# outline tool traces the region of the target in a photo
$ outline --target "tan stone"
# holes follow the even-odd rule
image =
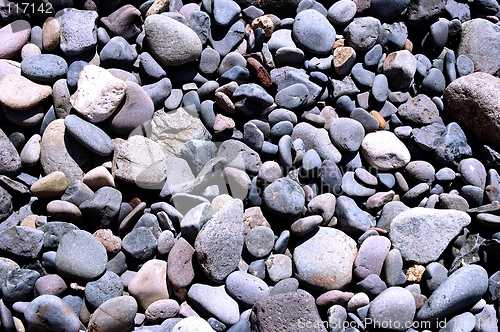
[[[91,188],[95,190],[105,186],[115,187],[114,179],[110,172],[103,166],[98,166],[85,174],[83,178],[83,182]]]
[[[38,180],[31,186],[30,190],[32,194],[40,198],[48,198],[60,196],[64,193],[68,186],[68,181],[66,176],[63,172],[59,171],[55,171]]]
[[[12,109],[21,111],[30,109],[38,105],[52,94],[52,88],[49,86],[37,84],[22,76],[13,74],[6,74],[0,81],[0,103]]]
[[[59,41],[61,33],[61,28],[58,20],[52,17],[46,19],[43,25],[42,32],[42,41],[43,49],[47,51],[51,51],[55,49],[59,45]]]
[[[141,309],[145,311],[150,304],[156,301],[164,299],[169,299],[169,293],[167,287],[167,262],[161,260],[153,259],[144,264],[130,282],[128,288],[129,292],[137,301]]]

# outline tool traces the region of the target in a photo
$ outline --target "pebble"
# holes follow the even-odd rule
[[[238,303],[226,293],[224,286],[218,286],[214,287],[201,284],[192,284],[188,293],[188,298],[193,302],[194,306],[208,312],[210,316],[213,316],[225,324],[232,325],[236,323],[239,319],[239,314]]]
[[[63,120],[67,131],[80,143],[98,155],[107,156],[113,153],[114,149],[114,145],[110,137],[100,128],[74,115],[69,115]]]
[[[42,295],[37,297],[29,303],[24,312],[24,317],[29,327],[34,329],[77,332],[80,328],[80,321],[78,317],[68,305],[60,298],[54,295]]]
[[[110,117],[125,96],[127,87],[126,83],[119,79],[114,77],[110,72],[105,69],[92,65],[87,65],[81,70],[79,78],[77,91],[71,96],[70,101],[73,107],[84,117],[89,121],[93,123],[98,123],[103,121]]]
[[[416,306],[414,298],[411,292],[401,287],[390,287],[377,296],[371,303],[368,312],[368,316],[372,321],[374,326],[385,326],[382,324],[393,324],[391,329],[399,331],[406,331],[408,326],[412,324],[416,310]],[[403,313],[398,309],[404,308]]]
[[[137,302],[140,309],[145,311],[149,306],[156,301],[170,298],[169,297],[169,292],[167,288],[167,263],[168,262],[156,259],[151,259],[142,265],[142,266],[132,278],[128,285],[123,285],[127,287],[130,294]]]
[[[292,269],[292,260],[289,256],[282,254],[275,254],[270,256],[265,262],[265,271],[261,272],[266,272],[270,279],[275,283],[280,281],[291,277],[293,272]]]
[[[372,274],[380,276],[383,264],[391,246],[390,241],[386,237],[378,236],[372,236],[367,238],[360,247],[354,263],[354,274],[358,279],[362,280]]]
[[[234,200],[228,203],[209,220],[198,234],[195,241],[194,246],[198,260],[206,276],[215,282],[220,283],[232,272],[237,268],[241,255],[244,243],[243,233],[244,229],[243,216],[243,206],[240,200]],[[222,242],[214,243],[211,239],[214,232],[224,237],[232,239],[231,243]]]
[[[340,25],[340,26],[348,24],[354,17],[356,13],[357,8],[355,2],[346,0],[342,0],[333,4],[328,10],[327,18],[332,25]]]
[[[61,239],[58,246],[55,264],[58,272],[66,276],[79,280],[88,281],[96,279],[104,273],[107,262],[107,257],[106,250],[102,244],[88,232],[81,230],[74,230],[64,234]]]
[[[152,303],[146,310],[145,315],[145,319],[150,322],[161,322],[169,318],[175,317],[179,313],[180,307],[177,301],[170,299],[164,300],[159,300]]]
[[[271,228],[264,226],[257,226],[249,231],[245,237],[245,247],[250,254],[251,255],[256,258],[264,258],[270,253],[274,246],[274,234]]]
[[[342,289],[352,280],[352,268],[357,252],[356,244],[352,239],[343,232],[333,228],[319,227],[318,232],[310,233],[300,239],[293,255],[293,260],[296,270],[296,278],[310,287],[324,291],[336,289]],[[327,243],[331,243],[332,241],[339,245],[334,248],[327,249]],[[324,264],[328,261],[328,265]]]
[[[461,268],[450,275],[433,293],[421,309],[417,313],[416,318],[422,320],[428,320],[441,319],[452,315],[458,312],[465,307],[475,304],[486,292],[488,285],[488,276],[485,270],[481,266],[475,265],[469,265]]]
[[[106,301],[95,310],[90,317],[89,322],[89,328],[98,331],[107,331],[111,332],[118,331],[125,331],[131,329],[134,324],[134,319],[137,313],[138,309],[137,301],[131,296],[119,296],[114,298],[113,298]]]
[[[45,83],[52,83],[66,75],[68,69],[68,65],[62,57],[50,54],[40,54],[24,59],[21,63],[21,71],[23,75],[34,82]]]
[[[15,111],[25,111],[33,108],[38,105],[46,99],[52,94],[52,90],[50,86],[38,84],[22,76],[13,74],[6,74],[0,81],[0,103],[5,106],[6,106]]]
[[[111,129],[119,134],[126,135],[130,134],[135,128],[140,126],[145,123],[153,117],[154,109],[154,105],[152,100],[144,89],[134,82],[126,82],[126,94],[123,103],[115,113],[111,117],[109,121]]]
[[[453,210],[439,210],[420,208],[414,208],[400,213],[391,221],[390,226],[389,237],[394,247],[400,250],[403,259],[422,264],[428,263],[437,259],[441,254],[449,243],[462,229],[470,223],[470,217],[465,212]],[[412,228],[414,224],[418,224],[418,230]]]
[[[408,88],[410,84],[414,77],[416,70],[417,66],[417,62],[414,56],[409,51],[405,50],[401,50],[388,54],[383,63],[383,72],[387,77],[391,87],[397,90],[403,90]]]
[[[290,86],[279,91],[276,95],[275,100],[278,106],[288,109],[293,110],[305,106],[306,101],[309,94],[309,91],[305,85],[300,83],[298,83]]]
[[[101,305],[108,300],[119,297],[123,294],[123,283],[118,275],[110,271],[106,271],[104,275],[97,280],[93,281],[87,283],[85,287],[85,296],[86,304],[89,309],[93,310],[97,308]]]
[[[251,324],[259,329],[259,331],[268,332],[279,330],[282,326],[290,326],[302,318],[305,322],[309,322],[311,326],[308,330],[322,332],[326,331],[318,312],[314,304],[314,298],[304,293],[294,292],[292,293],[285,293],[263,298],[254,305],[250,317]]]
[[[366,135],[363,140],[361,146],[361,153],[370,165],[380,170],[389,170],[401,168],[405,166],[410,162],[411,156],[408,149],[393,133],[386,131],[377,131]]]
[[[90,218],[91,222],[89,227],[95,227],[97,226],[106,228],[109,227],[115,217],[119,212],[122,196],[121,192],[116,189],[109,187],[102,187],[95,192],[92,196],[80,204],[79,207],[84,218]]]
[[[28,42],[30,37],[31,27],[30,23],[24,20],[14,20],[16,21],[7,24],[3,26],[0,30],[0,36],[5,42],[0,49],[0,59],[11,59],[15,57],[21,50],[24,45]]]
[[[370,50],[376,43],[380,33],[381,26],[381,22],[377,19],[373,17],[362,17],[356,18],[346,27],[345,34],[345,38],[348,45],[353,48],[357,51],[361,51],[365,52]]]
[[[328,21],[324,15],[313,9],[307,9],[297,14],[294,21],[292,33],[294,39],[300,47],[309,52],[320,55],[322,54],[326,54],[332,50],[336,33],[334,28]]]
[[[330,123],[330,127],[329,131],[331,140],[335,146],[344,151],[353,152],[357,151],[359,149],[365,135],[365,131],[361,123],[355,120],[346,118],[339,118],[333,119]]]
[[[77,56],[89,50],[97,44],[97,31],[96,26],[98,15],[95,11],[80,10],[72,8],[67,8],[58,12],[55,18],[57,19],[60,25],[61,32],[60,43],[59,47],[65,56]]]

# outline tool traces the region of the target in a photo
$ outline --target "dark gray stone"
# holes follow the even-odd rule
[[[112,272],[108,271],[101,277],[97,280],[93,281],[87,283],[85,287],[85,296],[86,304],[90,310],[95,310],[102,304],[108,300],[118,297],[123,295],[123,283],[118,275]]]
[[[305,195],[303,190],[299,184],[289,178],[280,178],[275,181],[264,189],[263,199],[266,208],[272,213],[287,220],[293,220],[298,218],[301,214],[305,206]]]

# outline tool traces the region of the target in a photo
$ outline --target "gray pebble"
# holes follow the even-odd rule
[[[88,307],[92,310],[94,310],[106,301],[116,297],[122,296],[123,292],[123,284],[119,276],[113,272],[107,271],[102,277],[95,281],[92,281],[86,284],[85,291],[85,298],[87,302]]]
[[[254,276],[242,271],[236,271],[231,273],[226,280],[226,289],[229,294],[239,302],[244,305],[248,307],[252,307],[256,301],[260,299],[269,295],[269,288],[267,284],[262,280]]]

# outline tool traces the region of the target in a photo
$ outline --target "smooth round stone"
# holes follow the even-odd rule
[[[422,90],[430,95],[437,95],[437,96],[441,95],[446,87],[446,80],[444,74],[439,69],[435,68],[431,68],[427,74],[424,78],[422,82]]]
[[[263,226],[257,226],[248,233],[245,238],[245,246],[247,250],[253,257],[257,258],[261,258],[265,257],[270,253],[274,246],[274,235],[273,231],[269,227]]]
[[[222,60],[218,68],[219,75],[222,75],[230,69],[235,66],[245,67],[246,65],[246,59],[240,54],[236,52],[229,52]]]
[[[266,207],[270,212],[287,220],[292,219],[296,219],[303,211],[305,203],[305,195],[303,190],[299,184],[289,178],[279,178],[264,189],[263,199]]]
[[[424,182],[431,185],[434,180],[435,176],[435,170],[432,164],[428,162],[424,161],[411,161],[406,165],[405,170],[405,174],[415,181],[420,182]]]
[[[40,198],[49,198],[58,196],[64,193],[68,187],[68,180],[65,174],[59,171],[55,171],[36,181],[30,188],[30,192],[34,195]]]
[[[230,295],[242,304],[248,307],[252,307],[257,301],[269,295],[269,288],[267,284],[262,280],[254,276],[243,271],[235,271],[228,276],[226,280],[226,289],[229,295]]]
[[[24,76],[36,82],[45,83],[52,83],[66,75],[68,68],[68,64],[62,57],[51,54],[43,54],[34,56],[24,59],[21,63],[21,71]]]
[[[38,125],[43,120],[44,116],[44,109],[42,105],[38,105],[28,110],[22,111],[17,111],[9,108],[3,105],[3,110],[5,115],[9,121],[20,126],[25,127],[32,127]]]
[[[387,76],[390,86],[397,90],[404,90],[408,88],[414,77],[416,70],[417,66],[417,62],[413,54],[406,50],[401,50],[388,54],[383,63],[383,73]]]
[[[267,161],[265,162],[264,162],[259,170],[258,176],[260,180],[267,184],[273,182],[279,178],[282,177],[282,170],[280,166],[277,162],[271,161]]]
[[[329,222],[334,215],[336,202],[336,199],[334,195],[329,193],[325,193],[315,197],[309,202],[307,206],[309,213],[321,215],[324,223]]]
[[[345,25],[349,23],[353,19],[356,14],[357,7],[355,2],[350,0],[340,0],[332,5],[328,10],[327,18],[332,25]]]
[[[169,293],[167,287],[167,262],[162,260],[151,259],[143,265],[130,281],[127,287],[129,292],[137,301],[141,310],[145,311],[150,304],[158,300],[167,299],[169,298]]]
[[[172,330],[179,332],[198,332],[213,331],[212,327],[207,321],[200,317],[195,316],[191,316],[182,319],[182,320],[174,325]]]
[[[177,301],[172,299],[166,299],[160,300],[154,302],[146,309],[145,313],[145,317],[148,322],[162,322],[169,318],[175,317],[179,313],[180,307]]]
[[[128,40],[128,41],[135,40],[141,31],[140,27],[138,25],[142,22],[140,18],[142,12],[134,6],[129,4],[120,7],[116,10],[106,17],[101,18],[101,21],[106,27],[113,35],[121,36]],[[107,12],[108,12],[108,9],[103,9]],[[160,7],[162,5],[159,3]]]
[[[400,118],[414,123],[422,125],[426,125],[431,124],[439,120],[439,111],[434,102],[427,95],[423,94],[419,94],[405,103],[401,105],[398,109],[397,113]]]
[[[461,161],[459,165],[458,170],[461,176],[462,181],[467,185],[473,185],[482,189],[486,188],[485,187],[486,181],[486,170],[483,164],[478,160],[474,158],[468,158]]]
[[[94,310],[102,304],[108,300],[121,296],[123,293],[123,283],[118,275],[110,271],[106,271],[106,272],[102,277],[95,281],[88,282],[85,287],[85,295],[86,305],[92,310]]]
[[[221,82],[222,83],[227,83],[233,81],[240,85],[245,83],[249,80],[250,76],[249,70],[247,68],[238,66],[235,66],[230,69],[220,76]]]
[[[416,318],[420,320],[432,320],[445,318],[457,313],[463,309],[477,303],[486,292],[488,287],[488,275],[484,268],[478,265],[469,265],[461,268],[450,275],[432,294],[424,305],[417,313]]]
[[[239,319],[239,312],[238,303],[226,293],[225,286],[217,286],[215,287],[203,284],[195,284],[190,287],[188,295],[189,300],[192,301],[196,308],[203,310],[223,323],[231,325],[235,324]]]
[[[281,29],[274,32],[273,33],[267,44],[269,48],[269,49],[273,54],[279,49],[283,47],[285,47],[296,48],[297,46],[293,40],[292,37],[292,31],[288,29]]]
[[[394,286],[400,283],[399,281],[402,273],[403,264],[403,260],[400,251],[397,249],[392,249],[388,253],[384,262],[382,273],[385,282],[389,287]]]
[[[5,106],[17,111],[25,111],[33,108],[49,97],[52,93],[52,88],[48,86],[35,83],[28,79],[22,76],[13,74],[6,74],[0,81],[0,103]]]
[[[79,280],[87,281],[96,279],[103,274],[106,268],[107,260],[107,255],[106,250],[100,242],[88,232],[81,230],[67,232],[61,239],[57,250],[56,261],[56,265],[58,272],[65,276]]]
[[[42,28],[42,41],[43,49],[47,51],[53,51],[59,44],[60,37],[61,33],[61,28],[58,20],[52,17],[48,17],[45,21]]]
[[[111,139],[102,129],[76,116],[70,114],[64,119],[64,123],[69,134],[70,134],[81,144],[96,154],[103,156],[107,156],[112,154],[114,150],[114,145]]]
[[[354,312],[370,303],[370,299],[369,299],[368,295],[362,292],[361,292],[354,294],[354,295],[348,302],[346,306],[347,311],[350,312]]]
[[[465,76],[474,72],[474,63],[470,58],[463,54],[460,54],[457,58],[456,62],[457,72],[460,77]]]
[[[299,48],[303,49],[305,51],[320,55],[329,53],[332,51],[336,33],[334,28],[329,22],[326,17],[317,11],[312,9],[308,9],[298,13],[295,17],[292,32],[293,37]]]
[[[368,310],[368,318],[372,319],[374,326],[387,326],[387,324],[391,324],[391,330],[402,331],[406,331],[408,326],[412,325],[416,310],[415,299],[410,291],[400,287],[390,287],[377,296],[371,303],[370,307]]]
[[[381,28],[381,24],[379,20],[373,17],[359,17],[361,18],[356,18],[346,27],[345,32],[346,41],[347,45],[353,48],[357,51],[369,51],[376,43],[380,33]]]
[[[81,70],[88,64],[86,61],[80,60],[78,60],[71,63],[68,68],[66,81],[69,88],[73,90],[77,88],[78,81]]]
[[[388,95],[390,91],[389,88],[389,84],[388,80],[386,76],[382,74],[378,74],[380,75],[376,75],[372,86],[371,95],[377,103],[384,103],[387,99]]]
[[[82,216],[81,212],[76,205],[72,204],[72,203],[60,200],[53,200],[47,204],[47,214],[56,220],[66,221],[71,222],[77,223],[81,221]]]
[[[290,232],[294,235],[298,236],[302,236],[311,232],[317,229],[317,227],[321,225],[324,219],[320,216],[306,216],[295,221],[290,227]]]
[[[102,243],[108,253],[115,254],[117,254],[121,249],[121,239],[117,236],[113,235],[112,231],[109,229],[99,229],[92,235],[95,237]]]
[[[3,42],[0,48],[0,59],[10,59],[19,53],[24,45],[29,41],[31,30],[31,24],[24,20],[17,20],[13,22],[3,26],[0,30],[0,38]]]
[[[207,47],[202,51],[199,63],[199,69],[201,73],[209,75],[214,73],[217,69],[219,65],[220,61],[220,56],[218,52],[213,49],[209,47]]]
[[[240,14],[241,10],[240,6],[236,2],[229,0],[213,0],[213,7],[212,12],[214,19],[215,23],[220,26],[225,27],[230,25],[234,23],[238,18]]]
[[[294,48],[286,47],[282,47],[277,50],[274,59],[275,63],[277,67],[288,66],[301,66],[304,61],[304,52],[300,48],[292,47]]]
[[[477,221],[481,224],[494,229],[500,227],[500,218],[496,215],[488,213],[479,213],[476,217]]]
[[[126,84],[126,93],[124,102],[121,106],[112,116],[109,121],[111,129],[119,134],[126,135],[130,134],[135,128],[152,119],[155,107],[152,100],[143,88],[136,83],[127,81]]]
[[[32,43],[27,43],[29,44],[24,45],[22,49],[21,50],[21,59],[23,59],[23,61],[28,58],[41,55],[41,51],[39,47],[36,45]]]
[[[73,310],[59,297],[52,295],[42,295],[35,298],[26,308],[24,312],[24,317],[29,327],[46,331],[57,331],[78,332],[80,328],[80,320]]]
[[[280,281],[291,277],[293,272],[292,269],[292,260],[289,256],[282,254],[272,254],[265,262],[265,271],[262,271],[264,277],[266,270],[270,280],[276,283]],[[250,266],[249,267],[249,271],[251,271]],[[261,276],[258,273],[257,276]]]
[[[96,23],[98,16],[97,12],[94,11],[80,10],[72,8],[67,8],[57,12],[56,19],[59,21],[61,29],[60,48],[64,55],[69,56],[75,56],[91,49],[97,44],[97,30]]]
[[[152,53],[156,60],[165,65],[172,66],[177,66],[194,61],[200,57],[202,52],[202,45],[200,39],[193,30],[181,23],[167,16],[154,14],[147,17],[144,25],[145,33],[145,37],[148,43]]]
[[[425,281],[427,287],[432,293],[447,279],[448,275],[448,270],[441,264],[437,262],[432,262],[427,265],[423,277]]]
[[[357,278],[361,280],[367,277],[368,275],[373,274],[380,276],[383,264],[391,246],[391,244],[388,238],[380,236],[371,236],[364,241],[360,247],[354,263],[354,273]]]
[[[55,274],[50,274],[41,277],[36,280],[34,287],[35,296],[37,297],[41,295],[52,295],[59,296],[66,291],[67,287],[65,282],[59,275]]]
[[[299,283],[297,279],[293,278],[289,278],[287,279],[283,279],[273,286],[269,293],[270,296],[275,295],[292,292],[296,292],[299,286]]]
[[[112,175],[106,168],[102,166],[98,166],[85,174],[82,181],[90,187],[95,190],[99,189],[105,186],[114,187],[115,185],[114,179]]]
[[[332,119],[330,123],[330,130],[329,128],[330,137],[334,145],[343,151],[354,152],[358,151],[365,135],[365,131],[361,123],[355,120],[347,118],[338,118],[336,119]]]
[[[84,174],[84,170],[90,169],[90,161],[89,152],[81,147],[81,145],[69,135],[65,135],[66,130],[63,119],[58,119],[51,122],[47,127],[42,137],[41,144],[41,164],[46,175],[56,171],[62,171],[71,183],[76,180],[81,180]]]
[[[93,123],[101,122],[109,118],[119,105],[125,96],[127,87],[125,82],[115,77],[107,70],[94,65],[87,65],[81,70],[79,78],[77,91],[70,97],[70,101],[73,107],[86,119]]]
[[[79,207],[85,219],[89,221],[88,224],[89,227],[94,227],[107,228],[118,213],[119,212],[122,198],[121,192],[111,187],[103,187],[98,190],[90,197],[82,203],[81,203]]]
[[[140,59],[140,63],[142,68],[148,77],[156,81],[166,77],[167,73],[156,61],[148,52],[142,52],[139,57]]]
[[[138,306],[136,300],[131,296],[120,296],[108,300],[96,309],[90,317],[88,324],[88,330],[114,332],[130,330],[134,324],[134,319],[138,310]]]
[[[392,133],[388,131],[378,131],[376,132],[367,134],[364,138],[361,147],[361,152],[366,160],[371,166],[381,170],[388,170],[401,168],[405,166],[410,162],[411,156],[409,151],[405,145]]]
[[[333,228],[319,227],[318,231],[309,234],[300,238],[293,254],[293,260],[296,270],[295,277],[300,281],[312,288],[326,291],[336,289],[342,289],[349,284],[352,278],[352,266],[357,253],[357,247],[355,241],[343,232]],[[337,244],[334,248],[327,245],[333,242]]]
[[[102,67],[109,68],[116,68],[121,69],[128,70],[136,60],[138,56],[137,52],[134,46],[130,45],[124,38],[120,36],[116,36],[111,39],[102,49],[99,54]]]

